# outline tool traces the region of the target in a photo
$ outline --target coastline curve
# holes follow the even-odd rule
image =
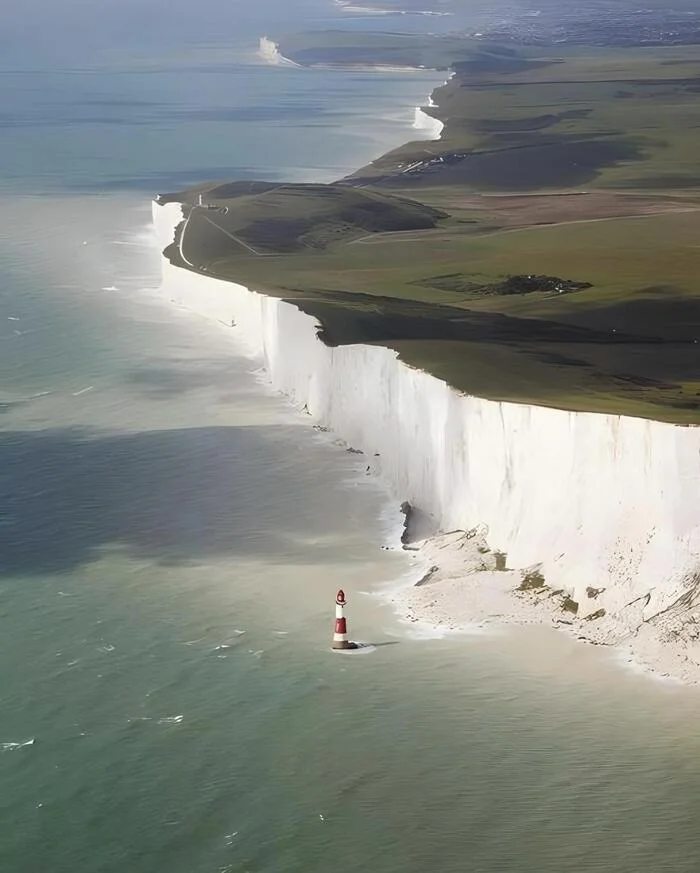
[[[483,523],[489,527],[489,546],[506,554],[509,567],[536,568],[551,588],[567,592],[583,617],[604,610],[608,616],[625,616],[631,607],[641,627],[681,603],[700,601],[700,429],[617,415],[559,410],[461,395],[438,378],[405,365],[392,349],[365,345],[328,347],[318,338],[319,324],[291,303],[250,290],[244,286],[175,266],[164,256],[162,293],[183,307],[226,325],[233,325],[246,355],[262,363],[272,385],[323,425],[376,459],[376,471],[386,480],[395,495],[430,514],[442,530],[467,530]],[[185,217],[180,203],[153,204],[153,217],[161,247],[170,246]]]

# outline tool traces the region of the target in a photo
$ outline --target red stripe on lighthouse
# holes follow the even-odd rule
[[[347,632],[346,625],[346,621],[345,617],[336,618],[335,627],[335,634],[341,634],[345,635]]]

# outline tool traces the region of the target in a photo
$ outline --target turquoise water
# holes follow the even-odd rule
[[[364,475],[364,465],[272,393],[219,327],[170,307],[155,294],[160,265],[149,229],[150,196],[195,180],[220,176],[333,178],[405,138],[415,105],[437,79],[430,74],[331,74],[263,66],[254,53],[261,33],[335,22],[337,13],[323,3],[275,5],[127,3],[95,6],[67,0],[42,7],[34,0],[8,16],[2,76],[0,256],[0,871],[67,873],[264,873],[465,871],[545,873],[697,871],[700,853],[695,824],[700,792],[697,695],[620,670],[611,654],[534,630],[440,640],[420,639],[371,594],[412,572],[408,556],[381,548],[397,531],[396,503]],[[351,634],[376,646],[367,656],[345,656],[328,651],[335,589],[348,591]],[[44,28],[31,27],[38,12],[47,16]]]

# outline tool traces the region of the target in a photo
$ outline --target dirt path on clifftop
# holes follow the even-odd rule
[[[498,235],[526,230],[548,229],[565,225],[601,223],[625,219],[639,219],[659,215],[700,212],[700,204],[687,205],[676,202],[660,208],[658,204],[646,202],[646,207],[631,211],[623,211],[601,216],[560,218],[556,220],[535,220],[530,216],[519,219],[517,212],[487,212],[484,206],[483,224],[488,224],[488,230],[480,231],[477,225],[465,228],[457,226],[453,227],[411,231],[383,232],[365,235],[348,242],[347,245],[386,242],[407,242],[421,240],[448,239],[467,234],[482,237]],[[528,195],[533,197],[550,195]]]

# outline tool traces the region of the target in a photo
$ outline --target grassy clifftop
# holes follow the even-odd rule
[[[244,183],[232,183],[186,192],[183,199],[189,200],[191,211],[187,242],[188,248],[199,261],[225,259],[236,253],[236,248],[262,256],[289,253],[322,250],[338,244],[345,244],[363,235],[433,229],[447,214],[439,209],[406,198],[367,189],[335,185]],[[199,206],[200,193],[204,202]]]
[[[465,39],[454,63],[455,77],[434,95],[445,129],[439,142],[409,143],[334,185],[275,185],[268,183],[234,183],[197,188],[174,196],[192,208],[182,249],[196,268],[291,300],[320,320],[327,343],[373,342],[396,348],[407,363],[427,369],[461,390],[481,396],[581,410],[615,412],[683,423],[700,424],[700,304],[698,244],[700,237],[700,156],[693,144],[700,121],[700,49],[694,46],[627,49],[568,47],[485,48]]]
[[[447,125],[439,143],[407,144],[356,173],[356,178],[385,187],[401,187],[408,176],[397,174],[398,165],[420,162],[408,174],[416,198],[420,188],[428,186],[459,186],[486,192],[538,191],[579,189],[642,190],[700,189],[700,163],[696,137],[700,118],[700,46],[649,47],[620,49],[576,46],[567,49],[548,47],[529,48],[509,57],[510,69],[489,69],[480,53],[469,63],[455,63],[455,78],[436,92],[437,114]],[[527,69],[517,69],[517,57]]]

